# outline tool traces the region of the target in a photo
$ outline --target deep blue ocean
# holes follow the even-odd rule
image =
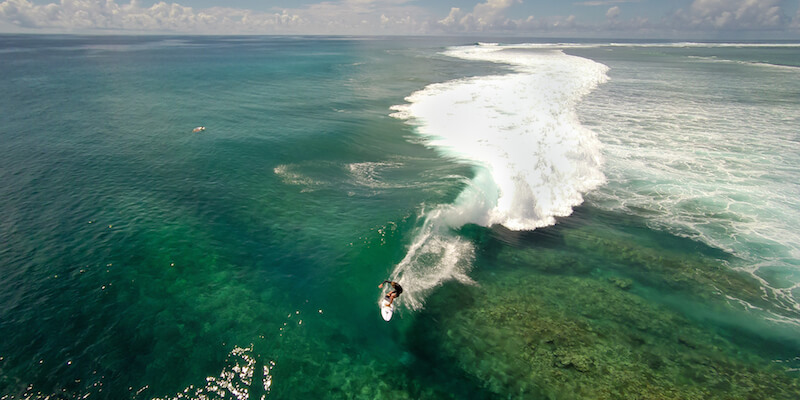
[[[800,120],[800,43],[715,43],[436,38],[96,36],[1,35],[0,52],[0,400],[11,399],[796,399],[800,397]],[[404,288],[391,322],[381,320],[378,304],[383,279],[397,280]]]

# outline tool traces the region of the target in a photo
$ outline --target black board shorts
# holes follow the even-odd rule
[[[402,295],[403,290],[401,286],[399,284],[395,283],[393,287],[393,290],[387,293],[385,296],[386,299],[389,300],[392,293],[396,293],[395,297],[398,297],[401,293]]]

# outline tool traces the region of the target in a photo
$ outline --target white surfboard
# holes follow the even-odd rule
[[[394,304],[389,305],[389,301],[384,297],[385,298],[382,298],[380,302],[380,306],[381,314],[384,320],[388,322],[392,317],[394,309]]]

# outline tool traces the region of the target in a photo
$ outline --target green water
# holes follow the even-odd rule
[[[798,325],[773,318],[795,318],[750,275],[732,270],[744,262],[730,253],[650,227],[646,218],[584,205],[552,227],[523,232],[467,224],[449,233],[474,245],[470,285],[450,281],[430,292],[421,311],[401,306],[390,324],[381,320],[376,305],[379,284],[405,256],[431,206],[452,203],[475,173],[470,163],[450,158],[423,144],[410,125],[390,116],[390,108],[427,84],[504,71],[501,65],[450,59],[438,53],[455,40],[374,40],[318,38],[133,38],[2,36],[0,163],[0,399],[119,398],[437,399],[710,398],[794,399],[800,394]]]

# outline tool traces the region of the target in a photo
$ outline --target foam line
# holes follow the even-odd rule
[[[617,47],[632,48],[699,48],[703,49],[716,48],[796,48],[800,47],[800,43],[741,43],[731,42],[727,43],[693,42],[676,42],[654,43],[641,42],[639,43],[621,43],[617,42],[599,43],[576,43],[562,42],[560,43],[539,43],[517,44],[512,46],[515,48],[540,49],[565,49]],[[495,43],[480,44],[485,47],[502,45]]]

